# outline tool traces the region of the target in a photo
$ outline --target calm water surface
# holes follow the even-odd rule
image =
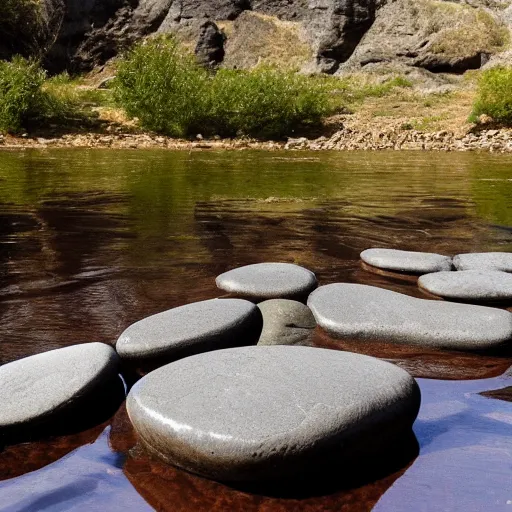
[[[189,302],[218,296],[214,276],[235,266],[264,261],[292,261],[314,270],[322,284],[339,281],[366,283],[421,297],[414,281],[404,276],[380,275],[361,269],[357,258],[361,250],[376,246],[447,253],[499,250],[512,252],[512,157],[481,154],[369,153],[198,152],[83,150],[0,152],[0,363],[71,344],[98,341],[113,344],[126,326],[148,315]],[[512,385],[499,375],[512,363],[512,359],[438,352],[376,344],[338,343],[318,333],[318,345],[364,352],[392,360],[420,378],[424,404],[415,428],[421,454],[409,466],[356,489],[338,490],[302,500],[267,497],[233,489],[186,474],[149,459],[137,446],[123,407],[107,422],[82,432],[7,448],[0,455],[0,510],[16,511],[105,510],[348,510],[454,510],[475,511],[512,510],[512,403],[480,396],[478,392]]]

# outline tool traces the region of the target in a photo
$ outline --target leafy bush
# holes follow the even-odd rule
[[[26,45],[29,50],[38,51],[36,40],[39,30],[39,26],[41,14],[41,6],[39,0],[0,0],[0,43],[7,48],[11,49],[16,48],[18,51]],[[20,34],[23,36],[20,41]]]
[[[198,133],[231,136],[236,134],[263,137],[278,137],[289,134],[297,127],[304,124],[317,123],[331,110],[325,88],[311,78],[271,68],[257,68],[251,71],[221,70],[213,76],[198,66],[193,56],[186,54],[172,38],[158,38],[136,46],[120,63],[115,84],[115,95],[118,102],[126,111],[129,116],[138,118],[143,127],[174,136],[186,136]]]
[[[503,124],[512,125],[512,68],[508,68],[496,67],[483,72],[479,81],[477,98],[474,105],[471,120],[476,120],[480,115],[484,114],[490,117],[495,121]]]
[[[20,130],[24,122],[37,108],[37,104],[41,94],[41,88],[45,78],[45,74],[36,62],[26,60],[20,57],[15,57],[12,62],[6,62],[0,61],[0,131],[16,132]]]
[[[28,125],[42,124],[47,121],[62,121],[68,118],[80,116],[78,111],[80,98],[71,86],[66,87],[59,76],[46,81],[46,75],[37,61],[16,57],[10,62],[0,61],[0,131],[15,133],[19,132]]]

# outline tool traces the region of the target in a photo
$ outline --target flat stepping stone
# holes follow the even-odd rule
[[[394,365],[371,357],[345,352],[306,347],[267,346],[238,348],[203,354],[178,361],[152,372],[135,384],[127,399],[128,414],[142,444],[165,461],[192,472],[221,481],[250,481],[286,478],[307,471],[317,471],[333,459],[346,468],[351,457],[359,458],[366,453],[373,454],[409,431],[419,410],[420,396],[416,382],[407,372]]]
[[[246,297],[258,300],[277,298],[306,298],[317,286],[317,281],[314,273],[302,267],[287,263],[259,263],[240,267],[221,274],[216,279],[217,288],[241,297]]]
[[[121,335],[116,344],[116,350],[122,358],[137,360],[151,360],[155,358],[163,358],[163,363],[198,353],[237,346],[255,344],[261,332],[262,320],[260,310],[251,302],[240,299],[212,299],[182,306],[145,318],[128,327]]]
[[[468,271],[446,272],[441,272],[424,275],[419,278],[418,282],[418,286],[422,289],[434,295],[448,299],[471,301],[503,301],[512,300],[512,275],[504,272],[489,270],[466,270]]]
[[[308,303],[320,327],[335,337],[355,341],[372,341],[414,345],[438,349],[477,351],[501,348],[512,340],[512,313],[499,309],[481,306],[420,299],[383,289],[366,285],[339,283],[320,287],[310,295]]]
[[[11,362],[0,367],[0,434],[16,429],[33,427],[50,420],[54,416],[62,414],[65,410],[78,407],[94,393],[98,393],[98,403],[105,390],[101,387],[118,376],[118,357],[111,346],[100,343],[87,343],[49,351]]]
[[[315,319],[310,309],[305,305],[299,302],[286,299],[271,299],[257,304],[263,316],[263,329],[257,345],[306,345],[311,344],[316,323]]]
[[[507,272],[512,272],[512,253],[504,252],[488,252],[486,253],[472,253],[456,255],[453,259],[453,263],[457,270],[481,270],[485,269],[502,271]]]
[[[417,274],[421,274],[434,272],[451,270],[452,266],[452,259],[449,257],[433,253],[406,251],[390,249],[376,248],[364,250],[360,255],[361,260],[367,264],[380,269]]]

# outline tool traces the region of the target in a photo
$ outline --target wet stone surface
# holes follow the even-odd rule
[[[121,335],[116,344],[116,350],[122,358],[134,361],[146,361],[159,359],[159,365],[169,361],[199,353],[219,349],[256,343],[262,329],[262,317],[259,309],[251,302],[240,299],[214,299],[185,305],[148,317],[128,327]]]
[[[314,273],[297,265],[286,263],[260,263],[237,268],[226,272],[216,277],[216,284],[220,289],[233,294],[258,300],[277,298],[304,299],[317,287],[317,281]]]
[[[410,430],[419,408],[420,395],[414,379],[405,371],[389,363],[361,355],[307,347],[262,346],[237,348],[198,355],[170,364],[147,375],[132,388],[127,401],[128,414],[143,444],[164,460],[187,470],[221,481],[263,481],[288,478],[335,465],[348,464],[369,455],[373,458],[386,446],[395,443]]]
[[[337,283],[320,287],[308,298],[308,303],[320,327],[335,337],[343,339],[419,345],[428,348],[455,350],[481,351],[499,349],[507,345],[512,337],[512,314],[507,311],[488,307],[419,299],[380,288],[355,284]]]
[[[429,274],[420,277],[418,281],[418,286],[422,289],[434,295],[449,299],[468,301],[482,302],[505,301],[512,301],[512,274],[499,271],[489,270],[464,270],[466,271],[448,272],[441,272]]]
[[[62,415],[86,404],[90,405],[91,400],[98,406],[117,378],[118,370],[118,356],[110,346],[100,343],[88,343],[46,352],[15,361],[0,367],[0,437],[7,440],[14,436],[27,433],[46,423],[62,419]]]
[[[452,267],[452,261],[450,257],[437,254],[420,252],[378,248],[364,250],[360,256],[363,262],[367,264],[380,269],[415,274],[421,274],[440,271],[449,271]]]
[[[456,255],[453,259],[454,266],[459,270],[479,270],[484,269],[508,272],[512,272],[512,252],[489,252],[487,253],[472,253]]]
[[[299,302],[286,299],[272,299],[257,304],[263,316],[263,329],[257,345],[311,345],[316,325],[315,319],[310,309],[305,305]]]

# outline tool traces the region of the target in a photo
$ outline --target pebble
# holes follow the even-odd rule
[[[53,414],[60,414],[65,410],[78,406],[93,393],[98,393],[99,398],[103,391],[100,386],[118,375],[118,357],[111,346],[100,343],[87,343],[49,351],[8,363],[0,367],[0,432],[6,429],[35,426],[52,419]]]
[[[352,458],[370,455],[370,459],[378,458],[379,449],[388,447],[409,432],[419,410],[420,394],[415,380],[405,371],[390,363],[370,357],[346,352],[307,347],[265,346],[229,349],[199,355],[177,361],[152,372],[135,384],[127,398],[127,408],[130,419],[143,445],[164,461],[206,477],[222,481],[254,481],[290,478],[307,471],[316,473],[333,460],[345,468]]]
[[[319,326],[333,336],[338,338],[368,342],[372,341],[421,346],[431,348],[468,351],[479,351],[501,348],[509,343],[512,337],[512,313],[499,309],[481,306],[420,299],[376,287],[356,284],[337,283],[320,287],[309,296],[308,303]]]
[[[434,295],[448,299],[462,300],[467,301],[503,301],[512,300],[512,275],[505,272],[490,270],[465,270],[454,272],[438,272],[421,276],[418,281],[418,286],[422,289]]]
[[[313,333],[316,326],[316,322],[310,309],[305,305],[299,302],[286,299],[272,299],[257,304],[263,316],[263,329],[259,340],[258,345],[308,345],[312,343]]]
[[[512,272],[512,253],[504,252],[488,252],[486,253],[476,253],[460,254],[454,257],[453,262],[457,270],[480,270],[485,269],[502,271],[507,272]]]
[[[251,302],[240,299],[212,299],[182,306],[150,316],[131,325],[120,336],[116,344],[116,350],[122,358],[134,360],[144,360],[162,358],[162,363],[203,352],[230,347],[256,343],[261,333],[263,320],[259,309]]]
[[[221,274],[216,279],[217,287],[225,291],[241,297],[245,297],[255,300],[262,300],[276,298],[286,298],[290,299],[305,298],[317,287],[317,281],[314,273],[297,265],[286,263],[260,263],[240,267]]]
[[[360,256],[362,260],[369,265],[382,269],[409,273],[420,274],[447,270],[451,270],[452,266],[452,261],[450,257],[433,253],[406,251],[392,249],[374,248],[363,251]]]

